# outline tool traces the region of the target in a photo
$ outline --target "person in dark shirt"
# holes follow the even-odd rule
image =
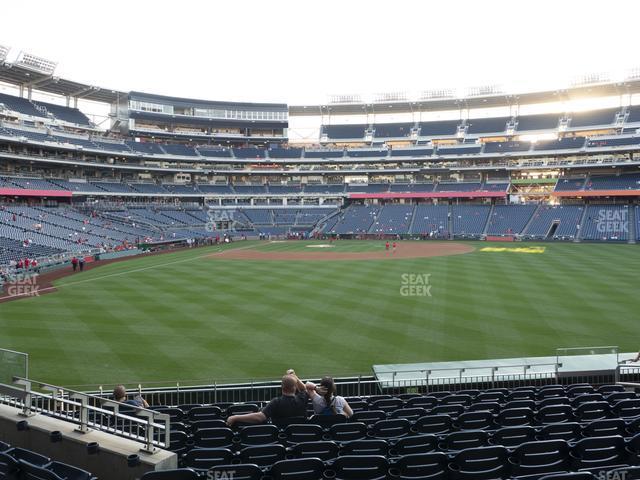
[[[305,386],[297,376],[293,370],[289,370],[286,375],[282,377],[282,395],[271,400],[260,412],[238,415],[232,415],[227,420],[227,424],[231,427],[237,423],[254,424],[263,423],[269,419],[276,420],[276,421],[293,417],[306,417],[307,405],[309,397]]]
[[[134,399],[127,399],[127,393],[125,388],[123,385],[119,385],[114,388],[113,396],[116,401],[130,405],[135,407],[144,408],[148,408],[149,404],[138,394]]]

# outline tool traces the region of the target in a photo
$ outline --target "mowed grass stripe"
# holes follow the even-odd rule
[[[635,245],[566,244],[541,244],[547,248],[543,254],[490,253],[477,251],[464,255],[418,259],[335,262],[304,262],[244,261],[206,258],[216,247],[136,259],[77,274],[58,282],[64,286],[54,294],[0,305],[1,346],[31,352],[33,377],[66,385],[151,382],[202,381],[274,377],[284,369],[292,366],[304,374],[367,373],[373,364],[552,354],[557,346],[617,344],[626,350],[636,349],[634,320],[639,304],[635,284],[640,263],[640,251]],[[432,297],[404,297],[400,295],[401,274],[430,274]],[[312,251],[308,242],[262,243],[239,242],[227,248],[257,248],[270,251]],[[338,241],[331,251],[381,251],[385,242]]]

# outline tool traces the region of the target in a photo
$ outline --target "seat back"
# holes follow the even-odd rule
[[[569,442],[574,442],[582,438],[581,436],[582,426],[576,422],[567,422],[559,424],[551,424],[543,426],[536,437],[540,440],[563,440]]]
[[[448,458],[443,452],[434,452],[432,453],[420,453],[405,455],[398,459],[395,465],[389,470],[391,478],[396,477],[402,479],[445,480],[448,475]]]
[[[340,457],[333,463],[332,468],[335,473],[335,478],[339,479],[360,480],[378,480],[387,479],[388,461],[384,456],[374,455],[360,455],[356,456],[350,455]]]
[[[494,423],[494,417],[489,411],[475,411],[473,412],[465,412],[458,417],[455,422],[455,427],[461,430],[471,430],[488,429],[492,427]]]
[[[517,447],[512,454],[510,458],[510,462],[512,466],[512,475],[516,476],[558,472],[567,470],[569,465],[569,446],[567,442],[563,440],[549,440],[547,441],[527,442]]]
[[[239,432],[239,438],[241,445],[247,446],[254,445],[266,445],[276,443],[279,441],[279,429],[274,425],[252,425],[241,428]]]
[[[318,458],[324,461],[328,461],[337,457],[340,449],[337,443],[330,441],[312,441],[310,442],[305,442],[294,445],[290,450],[290,454],[297,458]]]
[[[213,420],[221,418],[222,414],[220,407],[216,406],[201,406],[199,407],[193,407],[189,412],[188,417],[191,423],[204,420]]]
[[[194,470],[187,468],[182,468],[173,470],[155,471],[147,472],[140,477],[140,480],[199,480],[199,476]]]
[[[232,463],[234,456],[233,452],[229,449],[225,448],[193,448],[187,452],[183,459],[183,463],[185,467],[189,467],[198,470],[205,470],[218,465],[224,465]]]
[[[263,471],[256,464],[234,464],[230,465],[221,465],[213,467],[207,472],[208,478],[219,479],[226,478],[236,480],[261,480],[263,476]]]
[[[317,458],[305,458],[303,459],[282,460],[275,463],[271,469],[271,477],[275,480],[317,480],[322,478],[324,467],[323,462]]]
[[[540,408],[536,416],[536,420],[541,424],[547,424],[569,422],[574,419],[572,406],[566,405],[551,405]]]
[[[332,425],[329,429],[328,435],[333,441],[342,442],[351,441],[365,438],[367,434],[367,428],[365,424],[361,422],[348,422],[350,423]]]
[[[390,418],[395,419],[406,419],[410,421],[415,421],[419,418],[426,415],[427,413],[426,409],[421,407],[413,407],[411,408],[404,408],[393,411]]]
[[[456,479],[480,480],[502,478],[508,471],[508,450],[500,446],[492,446],[488,447],[472,448],[458,452],[454,457],[450,466],[451,478]]]
[[[576,419],[582,422],[589,422],[595,420],[607,418],[610,411],[610,404],[604,401],[596,401],[592,402],[584,402],[575,408],[574,413]]]
[[[409,421],[405,419],[389,419],[387,420],[382,420],[375,423],[371,428],[371,435],[376,438],[386,439],[393,438],[398,438],[409,434],[411,425]]]
[[[440,450],[458,451],[470,448],[482,447],[487,445],[489,435],[486,431],[480,430],[468,430],[466,431],[460,431],[451,433],[444,437],[438,444]]]
[[[267,467],[278,461],[286,459],[285,458],[286,451],[283,445],[272,445],[251,446],[243,448],[239,453],[239,457],[242,463],[253,464],[257,465],[260,467]]]
[[[534,415],[533,410],[526,408],[507,408],[498,413],[496,419],[496,423],[502,427],[530,425],[533,421]]]
[[[623,464],[626,456],[625,445],[624,439],[620,436],[609,436],[607,437],[601,437],[585,438],[575,443],[571,451],[571,456],[573,461],[573,465],[576,470],[604,466]]]
[[[386,456],[388,452],[388,445],[386,441],[382,440],[357,440],[342,444],[340,451],[340,455],[377,455]]]
[[[527,442],[535,441],[536,430],[530,426],[524,426],[520,427],[507,427],[494,431],[490,438],[490,444],[504,446],[509,448],[516,447]]]
[[[434,435],[414,435],[399,439],[392,445],[389,451],[389,455],[394,456],[400,456],[421,453],[427,453],[437,450],[438,438]]]
[[[233,442],[234,434],[232,430],[228,428],[203,428],[196,431],[193,438],[196,447],[207,448],[227,448],[232,446]]]
[[[450,416],[442,414],[440,415],[429,415],[419,418],[414,425],[414,429],[417,433],[430,434],[445,434],[452,430],[452,420]]]
[[[586,425],[582,431],[583,436],[588,437],[600,437],[616,435],[623,436],[627,434],[626,429],[626,423],[621,419],[605,419],[603,420],[596,420]]]
[[[292,424],[285,427],[283,432],[286,438],[286,442],[289,444],[295,444],[303,442],[313,442],[322,440],[323,434],[323,429],[319,425],[309,424]]]
[[[414,397],[406,401],[406,406],[411,408],[415,407],[419,407],[424,408],[428,410],[434,408],[438,403],[438,399],[432,396],[422,396],[418,397]]]
[[[386,419],[386,415],[383,411],[379,410],[370,410],[366,411],[353,412],[354,413],[350,420],[353,422],[360,422],[366,425],[372,425],[378,421]]]

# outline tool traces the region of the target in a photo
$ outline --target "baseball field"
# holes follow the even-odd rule
[[[380,241],[296,242],[240,242],[224,247],[207,247],[113,263],[55,280],[54,289],[41,291],[40,296],[0,303],[0,347],[29,352],[32,379],[81,388],[117,383],[150,385],[272,378],[291,366],[303,375],[370,373],[373,364],[549,355],[559,346],[619,345],[624,352],[638,349],[640,246],[621,244],[541,244],[469,242],[400,242],[395,253]]]

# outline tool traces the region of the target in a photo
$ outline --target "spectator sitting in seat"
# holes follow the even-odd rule
[[[334,381],[331,377],[325,376],[321,381],[319,387],[309,383],[306,384],[307,391],[312,401],[314,411],[316,415],[329,415],[340,414],[350,418],[354,413],[346,400],[342,396],[338,396],[336,386]]]
[[[227,424],[231,427],[237,423],[256,424],[265,422],[267,419],[280,420],[295,417],[306,417],[306,409],[309,398],[306,387],[298,377],[293,370],[288,370],[286,375],[282,377],[281,387],[282,391],[282,396],[272,399],[260,412],[238,415],[232,415],[227,420]]]
[[[114,388],[113,396],[116,401],[137,407],[142,408],[148,408],[149,404],[139,394],[133,399],[127,400],[127,393],[125,388],[123,385],[119,385]]]

